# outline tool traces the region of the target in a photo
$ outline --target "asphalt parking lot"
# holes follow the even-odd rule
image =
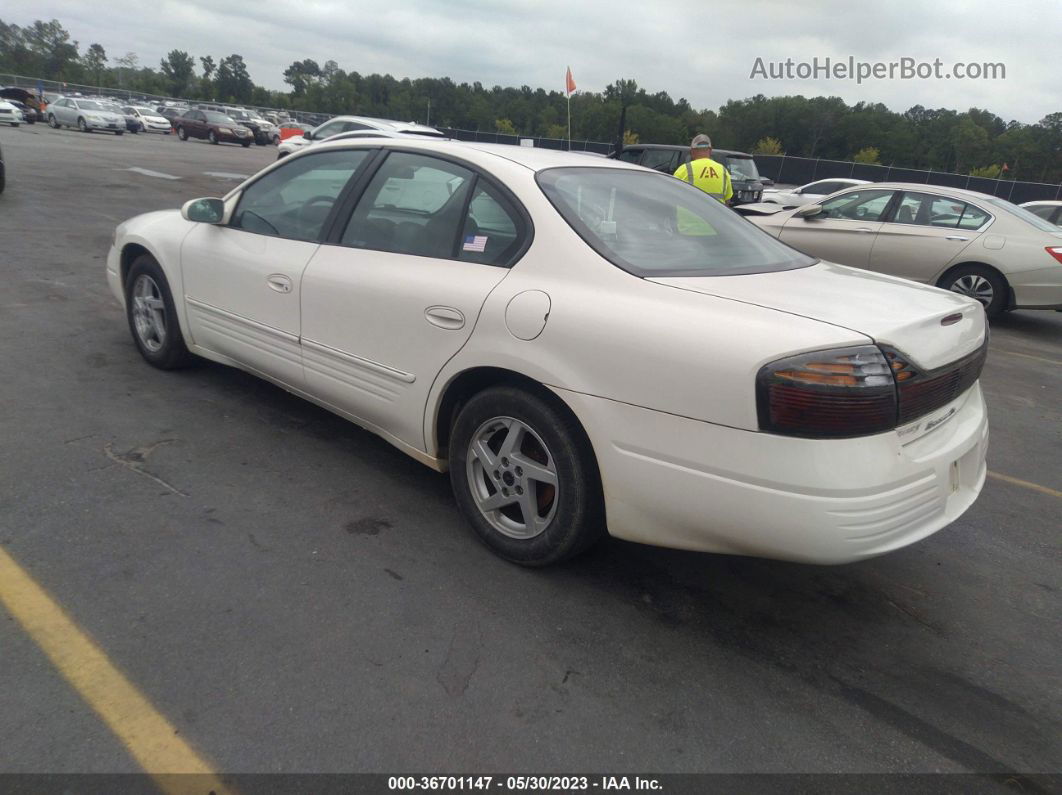
[[[166,374],[143,363],[103,276],[113,227],[128,216],[223,192],[276,158],[274,147],[212,146],[171,136],[82,134],[34,125],[0,131],[9,180],[0,201],[3,279],[0,283],[0,545],[213,769],[226,772],[930,772],[1053,773],[1062,769],[1062,313],[1018,311],[995,323],[983,384],[991,418],[990,477],[978,502],[961,520],[921,543],[882,558],[835,569],[671,551],[611,541],[571,564],[543,571],[522,570],[495,557],[474,539],[451,500],[449,482],[366,432],[249,375],[213,364]],[[136,772],[137,759],[9,613],[0,612],[0,772]]]

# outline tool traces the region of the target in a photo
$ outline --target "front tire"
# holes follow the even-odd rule
[[[249,141],[240,142],[244,149],[245,148],[249,148],[250,147],[250,143]]]
[[[1005,278],[997,271],[989,267],[980,265],[962,265],[948,272],[938,283],[939,287],[978,300],[984,308],[987,316],[990,320],[998,317],[1007,309],[1009,289]]]
[[[208,140],[210,144],[218,145],[219,141],[214,131],[210,130],[208,134]]]
[[[132,264],[126,282],[126,314],[133,340],[144,359],[153,366],[165,370],[176,369],[191,364],[192,357],[186,346],[178,324],[174,303],[165,275],[155,259],[148,255],[141,255]]]
[[[493,387],[472,397],[457,416],[450,437],[450,477],[457,504],[481,540],[500,557],[525,566],[545,566],[568,559],[587,549],[605,533],[605,515],[599,472],[589,441],[575,417],[546,398],[514,386]]]
[[[188,137],[186,130],[182,127],[177,127],[177,134],[178,138],[182,141],[187,141]]]
[[[49,114],[48,119],[48,124],[51,128],[55,129],[59,129],[60,125],[55,118],[54,114]]]
[[[124,133],[124,131],[115,131],[115,135],[118,136],[122,136]]]
[[[84,118],[79,118],[77,123],[78,127],[81,132],[86,133],[91,132],[86,123]]]

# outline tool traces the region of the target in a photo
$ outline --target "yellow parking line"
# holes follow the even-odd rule
[[[1055,497],[1062,498],[1062,491],[1057,490],[1034,483],[992,471],[987,471],[988,476],[1007,483],[1043,493]]]
[[[111,662],[106,655],[8,553],[0,547],[0,601],[47,656],[60,673],[124,745],[142,768],[154,777],[161,790],[173,794],[187,792],[189,782],[165,774],[196,773],[195,786],[203,792],[213,791],[218,794],[230,792],[216,776],[209,765],[185,742],[177,736],[177,730]]]

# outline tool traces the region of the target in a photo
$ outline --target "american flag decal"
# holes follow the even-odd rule
[[[475,235],[477,236],[467,236],[464,241],[462,248],[463,251],[475,252],[484,252],[488,237],[486,236]]]

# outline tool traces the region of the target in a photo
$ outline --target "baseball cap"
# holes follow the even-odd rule
[[[691,140],[691,148],[712,148],[712,143],[710,137],[704,134],[698,134]]]

